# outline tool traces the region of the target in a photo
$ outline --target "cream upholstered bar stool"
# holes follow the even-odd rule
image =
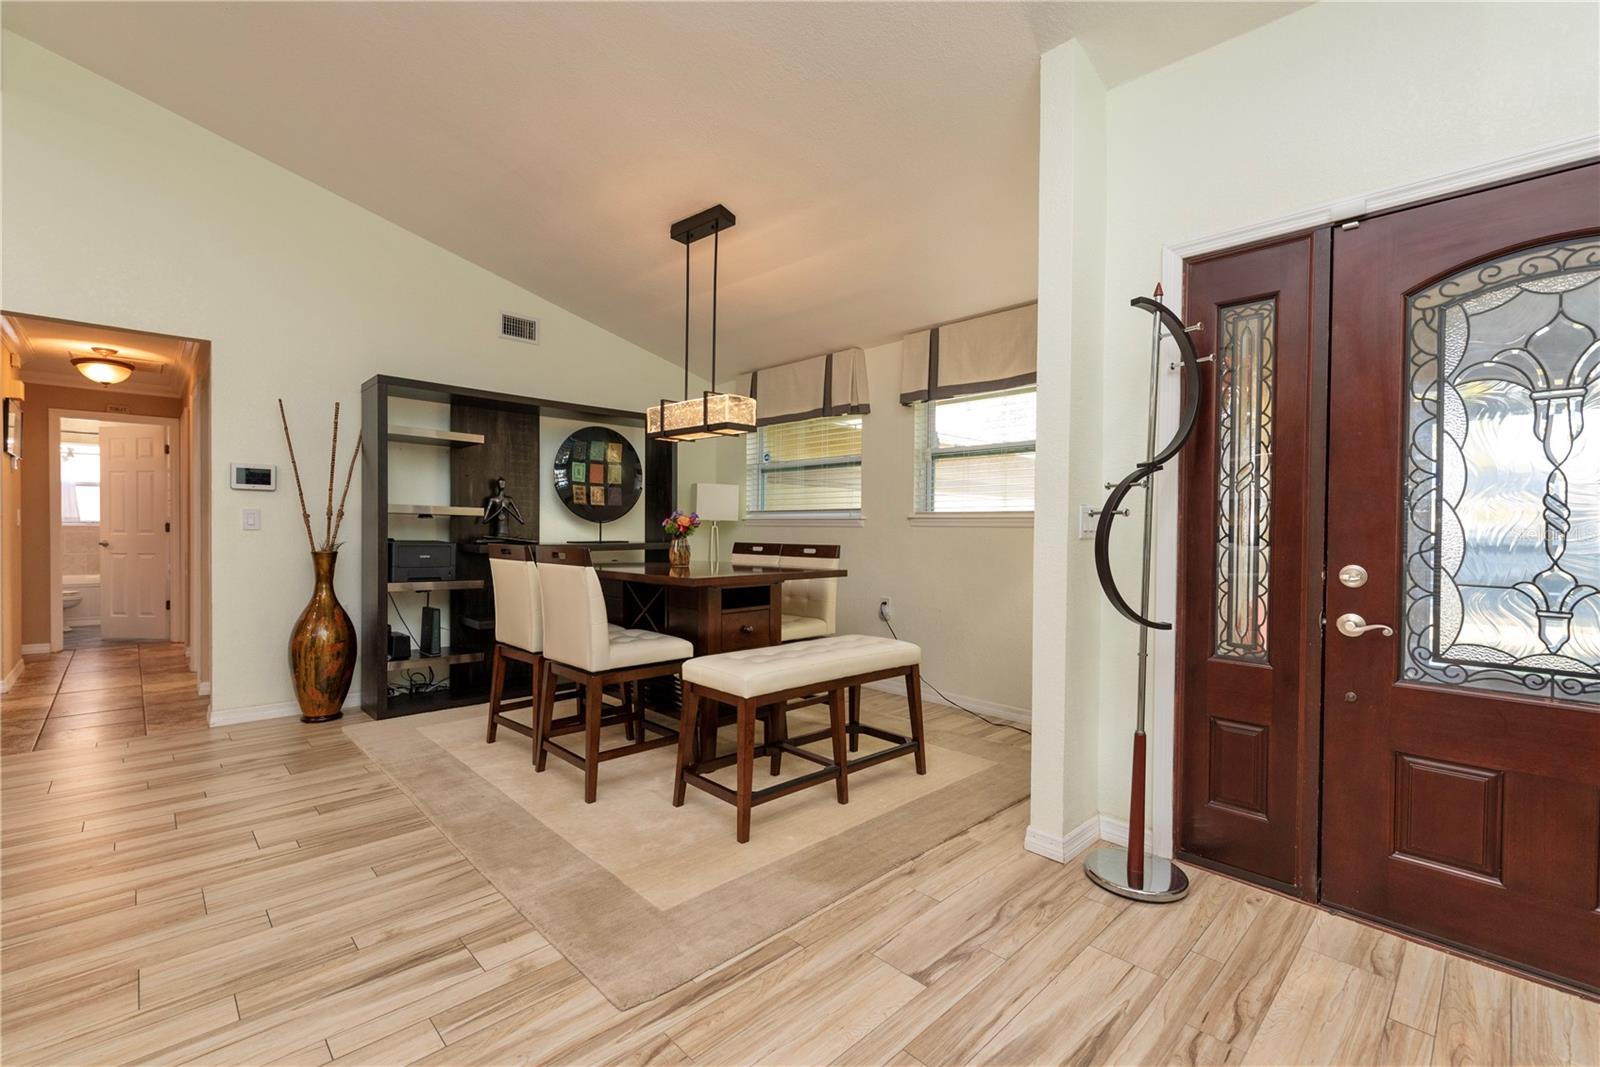
[[[551,753],[584,771],[586,803],[596,801],[599,763],[677,742],[675,731],[652,723],[644,716],[639,681],[676,676],[683,661],[693,656],[693,645],[684,639],[649,631],[609,627],[603,593],[587,549],[564,546],[541,546],[537,552],[541,598],[546,621],[539,706],[535,721],[535,771],[542,772]],[[569,720],[553,721],[554,690],[557,676],[575,682],[580,688],[581,715]],[[607,724],[632,722],[635,735],[632,742],[603,751],[600,746],[601,729]],[[623,686],[624,698],[621,714],[607,717],[601,695],[606,684]],[[582,756],[556,742],[556,736],[581,731],[585,737]],[[651,740],[647,732],[653,729],[665,735]]]
[[[491,683],[486,743],[495,743],[500,726],[531,738],[535,736],[542,674],[544,619],[539,578],[532,545],[497,544],[489,546],[491,586],[495,610],[495,642],[491,662]],[[507,660],[527,663],[531,666],[532,690],[526,706],[520,701],[508,705],[504,699]],[[524,706],[532,708],[533,724],[526,725],[506,716],[505,711]],[[620,626],[610,626],[609,630],[622,631]],[[635,728],[629,723],[629,737]]]
[[[812,578],[782,582],[782,642],[835,635],[837,629],[837,578]],[[841,566],[841,551],[838,545],[784,544],[781,548],[778,565],[787,569],[811,569],[838,570]]]
[[[495,743],[499,725],[530,738],[535,736],[535,725],[525,725],[503,715],[506,708],[503,697],[507,660],[529,663],[532,671],[532,691],[528,706],[533,708],[535,723],[539,705],[543,642],[543,615],[537,568],[532,556],[531,545],[491,545],[490,572],[495,614],[495,641],[491,663],[491,683],[486,743]]]

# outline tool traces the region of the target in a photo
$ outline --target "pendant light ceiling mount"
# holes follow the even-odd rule
[[[684,398],[680,401],[663,400],[645,411],[648,438],[676,443],[749,433],[755,429],[756,403],[753,397],[716,392],[717,290],[720,233],[735,226],[737,217],[723,205],[718,204],[692,216],[674,222],[669,229],[671,239],[685,245],[684,378]],[[711,313],[711,370],[708,389],[696,400],[688,396],[689,374],[691,291],[690,245],[707,237],[713,238]]]
[[[92,347],[93,356],[81,356],[70,358],[71,365],[87,379],[101,385],[119,384],[129,378],[135,369],[132,363],[115,358],[119,350],[108,347]]]

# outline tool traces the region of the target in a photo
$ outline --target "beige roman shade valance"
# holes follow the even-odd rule
[[[861,414],[869,412],[865,356],[861,348],[850,348],[845,350],[756,371],[741,380],[745,393],[756,400],[758,425],[769,425],[826,416]]]
[[[910,334],[903,339],[900,402],[907,404],[1035,384],[1037,365],[1037,304],[989,314]]]

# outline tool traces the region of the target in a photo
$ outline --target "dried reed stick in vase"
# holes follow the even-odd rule
[[[309,520],[309,513],[306,505],[301,478],[291,435],[288,427],[283,401],[279,397],[278,402],[280,417],[291,461],[304,526],[308,541],[308,545],[313,553],[317,551]]]
[[[353,476],[353,472],[362,447],[362,439],[358,432],[355,448],[348,467],[346,480],[341,494],[338,508],[335,516],[331,544],[336,549],[338,544],[337,540],[345,512],[345,505]]]
[[[323,551],[331,551],[334,534],[333,513],[333,501],[340,409],[340,404],[336,401],[334,406],[327,499],[325,514],[325,535]]]

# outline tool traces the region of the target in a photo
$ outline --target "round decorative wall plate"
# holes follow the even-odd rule
[[[553,469],[554,484],[557,495],[572,513],[585,520],[602,523],[617,521],[634,507],[642,493],[643,473],[641,461],[633,446],[619,432],[603,427],[593,426],[574,431],[556,450]]]

